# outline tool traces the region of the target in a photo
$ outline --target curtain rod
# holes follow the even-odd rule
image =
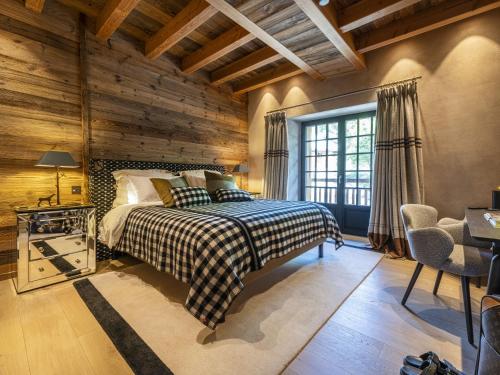
[[[280,108],[275,110],[268,111],[266,114],[274,113],[299,107],[313,104],[331,100],[340,98],[352,95],[361,93],[375,90],[381,88],[407,82],[414,81],[422,78],[422,76],[418,76],[406,79],[392,82],[371,87],[350,92],[344,93],[329,97],[308,102],[287,107]]]

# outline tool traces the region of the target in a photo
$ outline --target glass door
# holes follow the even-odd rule
[[[370,211],[373,168],[375,122],[375,112],[368,112],[359,114],[330,118],[304,123],[302,136],[303,142],[302,187],[303,199],[320,203],[328,207],[336,217],[343,232],[358,235],[366,235],[367,231]]]

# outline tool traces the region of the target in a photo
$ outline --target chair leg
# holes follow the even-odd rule
[[[321,243],[318,248],[318,252],[319,258],[323,258],[324,254],[324,245],[325,244]]]
[[[437,295],[437,294],[440,284],[442,278],[443,272],[442,270],[439,270],[437,275],[433,291],[433,295]]]
[[[414,286],[423,267],[423,263],[417,263],[417,265],[408,286],[406,291],[401,302],[402,305],[404,306]]]
[[[467,332],[468,342],[472,345],[474,345],[474,341],[472,321],[471,303],[470,296],[470,290],[469,286],[470,278],[466,276],[461,276],[461,281],[463,298],[465,314]]]

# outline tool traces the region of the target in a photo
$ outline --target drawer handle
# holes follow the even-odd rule
[[[40,272],[44,272],[44,268],[43,267],[39,267],[38,270]]]
[[[81,263],[81,260],[80,259],[76,259],[75,261],[77,264]]]
[[[42,253],[46,250],[42,247],[38,247],[38,250]]]

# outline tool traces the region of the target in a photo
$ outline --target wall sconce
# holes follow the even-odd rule
[[[242,164],[238,164],[236,165],[235,165],[232,171],[232,173],[241,175],[240,176],[240,180],[239,187],[241,190],[242,186],[242,174],[250,172],[249,171],[249,169],[247,165]]]

